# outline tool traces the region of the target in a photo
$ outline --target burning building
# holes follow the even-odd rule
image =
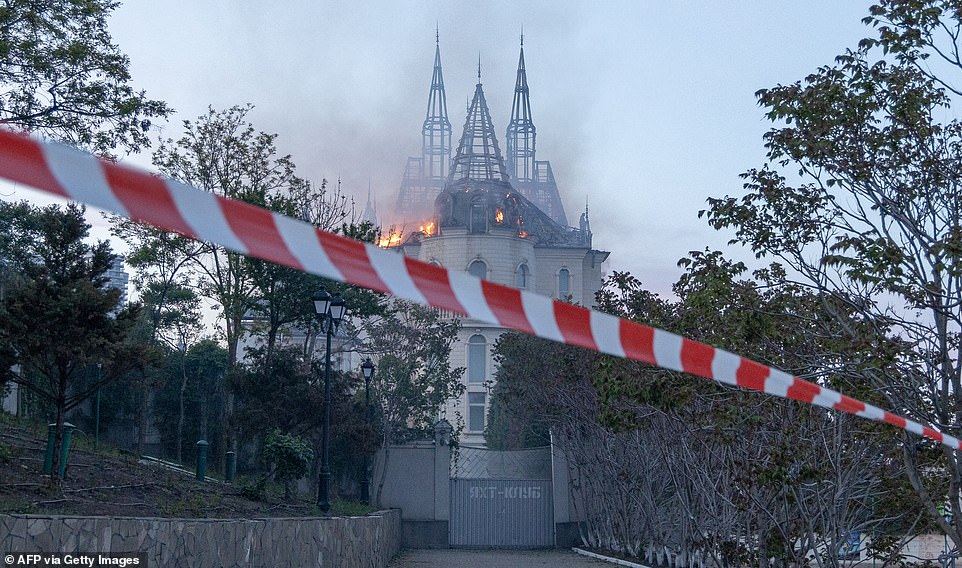
[[[578,227],[569,227],[549,162],[536,160],[535,145],[536,130],[531,115],[522,41],[511,119],[506,132],[507,160],[502,156],[482,87],[480,70],[457,150],[451,159],[451,127],[447,115],[439,46],[436,41],[434,71],[422,133],[422,156],[408,159],[396,206],[407,227],[419,227],[407,234],[388,234],[380,245],[398,249],[403,254],[453,270],[463,270],[484,279],[591,307],[603,277],[602,264],[610,253],[594,249],[587,211],[581,215]],[[448,403],[447,418],[452,421],[456,413],[465,418],[462,444],[481,445],[495,368],[491,348],[505,329],[466,318],[452,353],[452,366],[465,368],[466,393],[462,399]]]

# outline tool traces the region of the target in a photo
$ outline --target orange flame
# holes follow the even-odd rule
[[[419,226],[418,230],[426,236],[431,236],[435,234],[435,223],[432,221],[424,225]]]
[[[497,208],[495,216],[495,219],[497,223],[503,223],[504,219],[504,214],[502,210]]]
[[[384,248],[395,246],[400,244],[402,240],[401,234],[391,231],[386,237],[382,237],[377,243],[379,247]]]
[[[530,235],[529,234],[528,232],[524,230],[520,230],[518,234],[519,237],[522,238],[526,238]]]

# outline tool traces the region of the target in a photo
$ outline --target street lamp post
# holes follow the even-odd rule
[[[362,374],[365,381],[365,423],[367,427],[368,434],[370,434],[371,417],[370,414],[370,384],[375,370],[375,366],[369,356],[361,366]],[[363,463],[363,477],[361,483],[361,501],[365,504],[370,504],[369,461],[369,448],[365,448]]]
[[[331,371],[331,340],[346,312],[347,306],[339,294],[331,295],[322,286],[312,297],[316,316],[325,330],[326,338],[323,421],[322,426],[322,442],[321,463],[318,482],[318,491],[317,504],[323,513],[328,513],[330,509],[330,481],[331,475],[329,461],[329,439],[331,404],[330,377]]]

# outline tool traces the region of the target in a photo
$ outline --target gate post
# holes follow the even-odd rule
[[[448,521],[450,517],[450,466],[451,454],[450,437],[453,429],[450,423],[443,418],[435,424],[434,481],[435,488],[434,513],[434,519]]]

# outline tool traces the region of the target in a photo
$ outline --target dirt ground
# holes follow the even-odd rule
[[[65,476],[60,489],[51,489],[48,476],[41,475],[46,440],[30,430],[9,423],[0,424],[0,513],[199,518],[241,518],[314,516],[319,512],[311,501],[305,500],[290,504],[282,502],[279,495],[269,494],[262,500],[251,500],[242,495],[242,486],[217,482],[200,483],[191,475],[175,472],[157,465],[142,464],[134,454],[72,447]]]

